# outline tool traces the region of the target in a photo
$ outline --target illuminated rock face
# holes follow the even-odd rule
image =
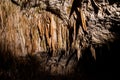
[[[81,2],[77,0],[1,0],[0,5],[0,38],[1,52],[10,51],[11,51],[13,55],[18,56],[26,56],[27,54],[40,56],[41,55],[45,55],[43,54],[48,53],[46,57],[51,57],[48,61],[48,66],[50,66],[49,68],[45,67],[46,68],[44,69],[49,71],[50,67],[55,67],[51,69],[51,73],[58,73],[63,69],[64,69],[63,73],[72,72],[72,70],[74,66],[68,66],[68,71],[65,67],[65,65],[69,63],[69,59],[73,59],[71,57],[72,54],[77,54],[77,59],[79,59],[82,55],[86,49],[90,49],[92,55],[96,60],[96,48],[103,45],[113,41],[119,36],[120,14],[120,10],[119,6],[120,6],[118,3],[113,4],[112,2],[105,0],[84,0]],[[57,65],[53,65],[57,63],[62,60],[63,64]],[[71,60],[70,64],[73,64],[74,60],[73,61]],[[110,6],[108,2],[112,3],[111,4]],[[53,64],[50,63],[53,62]],[[61,68],[56,68],[59,67]]]

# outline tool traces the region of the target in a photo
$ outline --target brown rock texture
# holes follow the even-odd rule
[[[42,66],[42,70],[54,75],[57,74],[64,74],[74,73],[74,70],[79,60],[86,52],[86,50],[90,51],[86,53],[91,53],[93,59],[97,60],[97,52],[99,51],[98,48],[103,46],[105,45],[109,46],[109,43],[111,43],[119,39],[120,35],[120,5],[119,1],[101,0],[0,0],[0,50],[0,54],[2,57],[6,55],[10,56],[7,54],[9,53],[13,56],[21,59],[17,59],[19,60],[21,65],[22,65],[22,60],[29,61],[26,57],[28,55],[33,58],[37,58],[39,63],[35,63],[39,65],[41,68]],[[3,59],[3,61],[7,61],[5,60]],[[2,74],[1,72],[0,75]]]

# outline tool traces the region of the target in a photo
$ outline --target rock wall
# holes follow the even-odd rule
[[[62,66],[63,67],[67,64],[68,64],[71,59],[72,62],[72,57],[75,53],[76,57],[73,60],[72,64],[83,55],[86,50],[88,49],[92,55],[95,60],[96,58],[96,49],[99,47],[112,42],[119,38],[120,14],[120,6],[119,1],[113,2],[109,0],[82,0],[84,1],[78,0],[1,0],[0,3],[0,49],[1,53],[3,53],[9,51],[15,56],[25,56],[29,54],[32,55],[36,55],[40,57],[42,60],[43,56],[46,60],[44,61],[47,61],[47,57],[52,57],[48,59],[48,65],[52,67],[56,65],[51,65],[51,62],[55,63],[55,64],[63,58],[61,64],[60,62],[60,67]],[[54,73],[59,73],[63,68],[60,71],[57,65],[54,69],[56,70],[51,70],[51,74],[55,72],[53,71],[58,71]],[[72,67],[70,66],[69,70],[66,71],[66,73],[71,71],[72,73],[71,67],[73,70],[73,65]],[[46,69],[48,69],[47,66]],[[63,62],[63,66],[62,65]]]

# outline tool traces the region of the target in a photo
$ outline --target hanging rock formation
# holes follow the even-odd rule
[[[109,0],[1,0],[0,3],[0,55],[3,55],[3,53],[7,53],[9,50],[11,54],[12,55],[18,58],[20,57],[24,57],[27,55],[33,56],[39,59],[40,59],[41,63],[40,66],[42,66],[43,70],[44,70],[53,74],[64,74],[73,73],[76,65],[79,59],[80,59],[88,49],[92,56],[95,60],[97,59],[96,55],[97,55],[96,50],[97,48],[108,44],[113,42],[118,39],[119,39],[120,35],[120,4],[117,0],[113,2]]]

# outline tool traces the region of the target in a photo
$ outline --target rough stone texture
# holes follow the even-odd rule
[[[109,0],[56,0],[1,0],[0,3],[0,49],[1,53],[7,52],[10,51],[12,55],[19,57],[20,56],[32,55],[38,57],[41,62],[40,66],[44,65],[42,66],[44,70],[54,74],[64,74],[71,73],[73,72],[77,62],[77,59],[81,59],[80,58],[87,49],[89,49],[94,59],[98,59],[96,57],[96,50],[97,48],[110,43],[114,41],[120,37],[119,33],[120,27],[120,4],[117,0],[113,2]],[[69,68],[66,68],[66,64],[67,66]],[[74,54],[76,55],[78,56],[74,56]]]
[[[73,0],[60,0],[62,1],[56,0],[28,0],[16,0],[6,1],[2,0],[1,3],[1,30],[0,28],[1,34],[1,42],[4,46],[5,51],[9,49],[6,48],[9,48],[14,53],[18,55],[24,55],[29,54],[27,53],[33,54],[37,52],[47,51],[48,47],[49,48],[54,51],[53,53],[60,49],[68,50],[73,47],[77,49],[78,49],[78,53],[82,50],[92,45],[100,45],[113,40],[115,39],[115,33],[109,30],[115,26],[111,26],[117,24],[115,25],[119,26],[120,15],[119,4],[107,5],[109,4],[103,1],[104,2],[102,2],[91,0],[79,2],[81,6],[81,7],[72,5]],[[72,12],[75,11],[76,13]]]

